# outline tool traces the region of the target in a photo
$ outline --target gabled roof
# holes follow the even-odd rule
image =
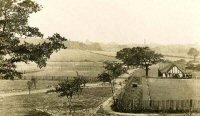
[[[180,65],[174,64],[175,63],[171,63],[169,64],[164,67],[160,69],[157,69],[162,73],[164,73],[170,71],[175,65],[181,72],[186,73],[185,69]]]

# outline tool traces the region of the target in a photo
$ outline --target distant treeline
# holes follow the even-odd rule
[[[65,46],[69,49],[76,49],[87,50],[91,50],[102,51],[103,49],[101,47],[100,43],[94,42],[85,43],[76,41],[69,41],[69,40],[65,42]],[[48,41],[46,39],[36,38],[28,38],[24,40],[22,39],[20,40],[22,44],[24,41],[25,41],[29,43],[37,44],[41,43],[40,44],[44,42],[44,41]]]
[[[174,56],[182,56],[184,59],[184,57],[188,57],[187,52],[188,52],[190,48],[195,47],[195,45],[156,45],[158,46],[154,46],[151,48],[157,52],[167,55]],[[198,46],[197,49],[199,49]]]
[[[190,48],[194,47],[200,50],[200,47],[197,45],[187,44],[189,45],[170,45],[152,44],[127,44],[109,43],[103,43],[87,41],[86,42],[72,41],[68,40],[65,44],[68,48],[69,49],[75,49],[88,50],[105,51],[111,51],[116,52],[124,48],[131,48],[137,46],[147,46],[159,53],[165,54],[165,55],[182,56],[188,56],[187,53]],[[36,38],[27,38],[29,39],[21,40],[21,42],[26,41],[26,42],[35,44],[42,43],[47,40],[44,39]]]
[[[94,42],[92,43],[86,43],[75,41],[69,41],[64,44],[66,45],[68,49],[76,49],[87,50],[91,50],[102,51],[102,49],[99,43]]]
[[[123,45],[114,43],[110,43],[104,44],[106,43],[91,42],[83,42],[73,41],[69,41],[64,44],[70,49],[75,49],[88,50],[103,51],[116,51],[114,52],[121,50],[121,49],[129,47],[128,45]]]

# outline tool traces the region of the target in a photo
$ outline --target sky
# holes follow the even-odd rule
[[[200,0],[35,0],[44,7],[40,12],[31,15],[30,20],[30,25],[38,27],[45,36],[49,36],[56,32],[57,32],[69,39],[75,41],[81,41],[83,42],[87,40],[95,42],[112,42],[124,44],[141,44],[145,42],[151,44],[149,43],[166,44],[200,44]]]

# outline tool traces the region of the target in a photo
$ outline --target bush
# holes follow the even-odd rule
[[[182,59],[174,61],[175,63],[182,64],[186,64],[187,63],[185,59]]]
[[[37,110],[32,110],[26,115],[24,116],[53,116],[51,114]]]
[[[193,70],[200,71],[200,64],[198,64],[196,65],[190,62],[189,61],[186,65],[186,68],[189,69]]]

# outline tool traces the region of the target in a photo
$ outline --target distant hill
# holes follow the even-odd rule
[[[124,48],[130,47],[130,45],[127,45],[123,44],[125,45],[114,43],[100,43],[100,45],[103,51],[110,51],[111,53],[111,51],[115,52],[120,50]]]
[[[102,51],[102,49],[99,43],[93,42],[87,43],[89,44],[85,43],[76,41],[67,41],[64,43],[67,48],[70,49],[74,49],[89,50]],[[35,44],[44,43],[42,42],[47,41],[49,40],[38,38],[26,38],[28,39],[23,39],[19,40],[22,42],[20,43],[26,42]]]
[[[193,47],[198,49],[200,52],[200,46],[198,45],[194,45],[190,44],[186,45],[169,45],[151,44],[145,44],[147,45],[141,44],[126,44],[108,43],[101,43],[86,41],[87,42],[72,41],[69,41],[65,42],[65,47],[66,45],[68,49],[75,49],[84,50],[99,51],[103,51],[103,55],[105,50],[108,54],[109,56],[109,52],[115,52],[115,53],[120,50],[124,48],[129,48],[137,46],[147,46],[159,53],[161,53],[165,55],[178,56],[184,56],[190,57],[187,54],[188,50]],[[32,38],[29,39],[29,38],[25,40],[21,40],[21,42],[25,41],[29,43],[33,43],[36,44],[41,43],[47,40],[44,39]],[[114,54],[110,55],[113,56],[113,55]]]
[[[65,47],[66,45],[68,49],[76,49],[87,50],[91,50],[102,51],[102,49],[99,43],[94,42],[92,43],[87,43],[89,44],[85,43],[76,41],[67,41],[69,42],[65,42]]]
[[[109,60],[110,61],[119,61],[114,57],[110,57],[112,56],[102,54],[98,54],[92,51],[88,50],[71,49],[63,49],[57,52],[53,53],[48,61],[51,62],[101,62]]]
[[[200,48],[199,50],[198,46],[190,45],[159,45],[152,47],[150,46],[152,49],[159,53],[161,53],[165,55],[180,56],[186,57],[186,56],[188,57],[187,53],[189,50],[189,49],[193,47],[198,49],[200,52]]]

